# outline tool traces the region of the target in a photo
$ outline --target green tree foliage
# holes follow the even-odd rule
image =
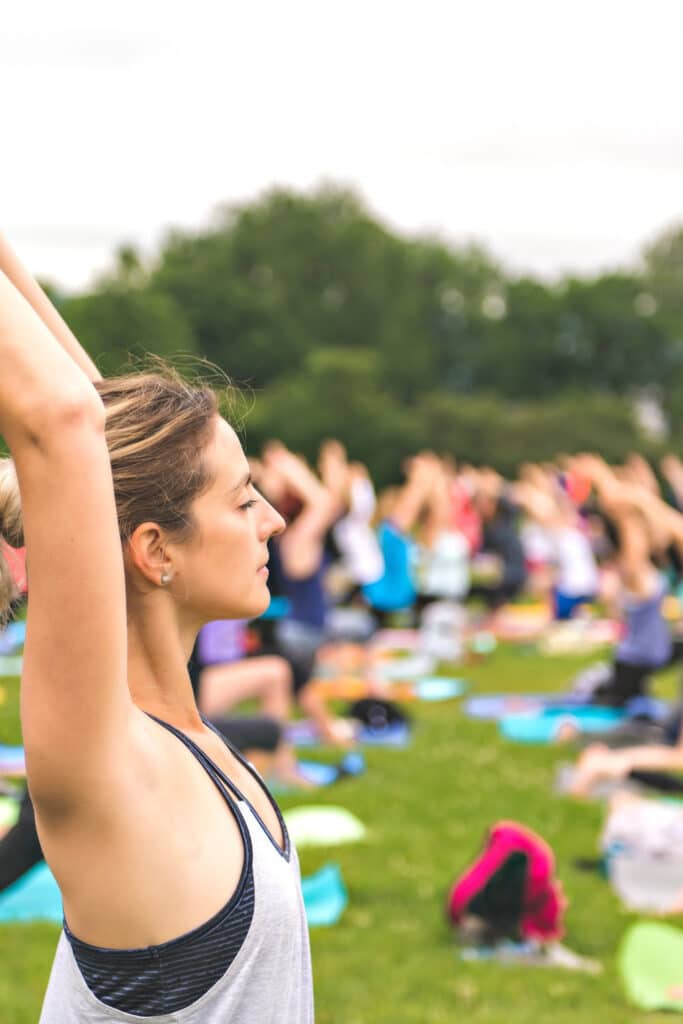
[[[464,322],[459,313],[503,275],[479,248],[455,254],[438,242],[411,242],[390,233],[364,210],[356,198],[348,192],[327,188],[307,198],[276,190],[259,203],[223,212],[212,230],[195,236],[175,234],[168,240],[152,282],[170,295],[183,307],[205,355],[239,379],[263,386],[283,375],[302,371],[309,353],[320,347],[370,347],[381,356],[386,384],[398,397],[408,400],[445,373],[454,379],[463,374],[457,349]]]
[[[352,192],[328,185],[308,195],[277,189],[252,203],[222,209],[209,227],[199,232],[174,232],[167,238],[152,268],[146,269],[133,249],[120,250],[114,272],[88,293],[62,302],[63,312],[106,373],[120,369],[129,354],[149,350],[177,361],[178,353],[201,354],[251,389],[255,399],[246,430],[250,449],[274,435],[312,458],[322,437],[336,435],[384,481],[396,475],[401,456],[424,445],[510,470],[522,458],[547,458],[559,450],[598,448],[613,459],[645,444],[631,415],[631,398],[644,392],[660,398],[677,441],[683,398],[683,229],[672,228],[645,250],[641,267],[587,279],[570,278],[552,285],[528,277],[512,278],[484,249],[474,246],[455,247],[436,237],[403,238],[375,219]]]
[[[103,280],[97,288],[88,294],[68,298],[59,303],[63,315],[103,373],[107,375],[120,371],[131,359],[152,352],[172,362],[180,356],[199,356],[199,350],[191,327],[182,309],[170,295],[150,286],[135,253],[128,248],[119,252],[119,262],[115,274]]]
[[[369,349],[323,348],[309,353],[302,372],[289,374],[277,381],[263,394],[256,394],[253,410],[247,419],[246,438],[248,450],[258,450],[265,440],[276,437],[311,460],[315,460],[319,443],[323,438],[336,437],[344,443],[352,455],[367,462],[378,480],[384,483],[396,478],[402,457],[421,446],[419,422],[414,412],[402,406],[384,387],[377,353]]]

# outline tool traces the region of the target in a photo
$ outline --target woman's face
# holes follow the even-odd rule
[[[284,520],[255,489],[251,482],[249,466],[239,441],[233,430],[223,419],[216,417],[215,432],[204,452],[213,483],[191,506],[196,530],[189,540],[173,546],[174,592],[182,605],[186,606],[203,621],[232,618],[252,618],[261,614],[268,606],[270,599],[267,583],[268,538],[284,529]]]

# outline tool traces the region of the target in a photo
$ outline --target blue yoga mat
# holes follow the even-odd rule
[[[383,729],[373,729],[369,727],[363,727],[357,735],[358,742],[371,746],[381,746],[402,747],[407,746],[410,740],[410,727],[403,723],[395,723]],[[291,723],[286,727],[286,740],[298,748],[314,747],[324,745],[311,721],[304,720]]]
[[[547,701],[554,699],[552,694],[487,694],[470,697],[464,704],[464,712],[470,717],[485,720],[497,720],[508,714],[536,712],[542,710]]]
[[[548,743],[553,741],[564,722],[569,722],[583,733],[592,733],[605,731],[616,726],[626,718],[625,712],[618,709],[594,707],[575,707],[566,705],[558,708],[549,708],[537,713],[507,715],[500,719],[499,728],[502,735],[508,739],[525,743]]]
[[[360,775],[365,771],[366,765],[362,754],[353,751],[346,754],[337,765],[304,760],[299,762],[299,772],[311,783],[318,786],[330,785],[343,777]]]
[[[532,714],[550,711],[572,713],[577,709],[594,709],[602,711],[602,707],[587,703],[584,697],[569,693],[537,694],[487,694],[473,696],[464,703],[464,711],[470,717],[485,720],[498,720],[508,715],[519,714]],[[667,702],[646,696],[631,699],[622,710],[627,717],[645,716],[655,721],[663,721],[671,712],[671,707]]]
[[[397,747],[405,747],[410,743],[411,731],[410,727],[407,723],[397,722],[378,729],[366,726],[361,729],[358,735],[359,742],[367,745]]]
[[[338,864],[328,864],[313,875],[307,877],[302,880],[302,889],[307,920],[310,927],[335,925],[348,904],[348,895]]]
[[[61,925],[63,918],[61,894],[53,875],[44,861],[36,865],[0,894],[0,922],[43,920],[51,921]]]
[[[0,630],[0,655],[11,655],[17,652],[24,644],[26,632],[26,622],[22,621],[11,622],[4,630]]]

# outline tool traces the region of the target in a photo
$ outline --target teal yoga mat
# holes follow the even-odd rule
[[[63,918],[61,895],[56,882],[47,864],[43,861],[36,865],[0,894],[0,922],[40,920],[51,921],[61,925]]]
[[[605,731],[618,725],[625,717],[624,712],[618,709],[593,707],[578,707],[572,709],[562,708],[554,709],[550,708],[537,712],[507,715],[500,719],[499,728],[502,735],[507,739],[519,742],[540,744],[552,742],[564,723],[571,723],[581,733],[592,733]]]
[[[313,875],[307,877],[302,880],[302,889],[307,920],[310,927],[325,926],[331,926],[337,923],[348,903],[348,895],[339,866],[335,864],[327,864]]]

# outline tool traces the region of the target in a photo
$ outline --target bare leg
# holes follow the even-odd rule
[[[347,720],[334,717],[328,709],[324,698],[315,685],[306,684],[299,692],[298,699],[299,705],[306,715],[312,719],[322,739],[326,742],[341,746],[349,746],[353,744],[355,736],[353,727]]]
[[[261,712],[281,722],[289,721],[292,701],[292,675],[290,667],[284,658],[273,655],[246,659],[231,664],[210,666],[202,671],[198,705],[202,713],[208,717],[216,717],[245,700],[254,699],[259,700]]]

